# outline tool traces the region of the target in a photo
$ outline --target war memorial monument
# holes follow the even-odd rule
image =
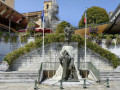
[[[0,64],[0,90],[63,90],[81,90],[85,89],[92,90],[108,90],[106,89],[115,90],[119,90],[120,82],[120,56],[119,58],[120,42],[119,28],[120,20],[120,3],[115,11],[110,13],[110,22],[98,24],[91,26],[87,27],[87,10],[89,11],[91,10],[86,9],[84,17],[85,17],[84,21],[85,27],[74,27],[67,22],[63,21],[64,25],[63,33],[56,33],[56,28],[60,19],[58,18],[59,10],[59,6],[56,0],[44,1],[44,10],[42,11],[23,13],[22,14],[14,10],[15,0],[0,0],[0,59],[1,60]]]

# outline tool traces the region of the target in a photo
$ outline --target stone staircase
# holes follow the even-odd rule
[[[23,72],[13,71],[11,72],[0,72],[0,83],[34,83],[35,79],[36,81],[38,77],[38,72]]]
[[[101,72],[100,73],[100,79],[102,80],[106,80],[108,76],[109,80],[114,81],[120,81],[120,72],[118,71],[103,71]]]
[[[11,46],[12,51],[16,50],[17,48],[18,50],[18,43],[12,43]]]

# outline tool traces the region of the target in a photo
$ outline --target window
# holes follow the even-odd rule
[[[49,9],[49,5],[47,4],[46,8]]]

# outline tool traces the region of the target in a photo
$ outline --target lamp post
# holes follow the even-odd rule
[[[12,15],[9,21],[9,35],[10,33],[11,23],[11,19],[13,19],[13,17]]]
[[[11,18],[9,21],[9,34],[10,34],[11,22]]]

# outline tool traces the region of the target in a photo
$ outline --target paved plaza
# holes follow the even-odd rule
[[[85,89],[83,89],[83,86],[81,85],[77,87],[65,87],[65,85],[63,90],[116,90],[120,90],[120,81],[110,81],[110,88],[108,88],[106,87],[106,83],[102,84],[97,84],[99,83],[96,84],[87,86],[87,88]],[[6,83],[1,83],[0,86],[0,90],[34,90],[34,84],[32,83],[8,83],[10,84]],[[61,89],[57,86],[53,86],[39,85],[38,88],[38,90],[59,90]]]
[[[110,88],[108,88],[106,87],[106,83],[102,84],[95,83],[97,84],[87,86],[87,88],[85,89],[83,87],[83,85],[81,85],[77,87],[65,87],[65,85],[63,90],[115,90],[120,90],[120,81],[115,81],[117,82],[113,81],[110,81]],[[60,87],[52,86],[44,86],[40,85],[38,90],[62,90],[60,89],[58,88]]]

